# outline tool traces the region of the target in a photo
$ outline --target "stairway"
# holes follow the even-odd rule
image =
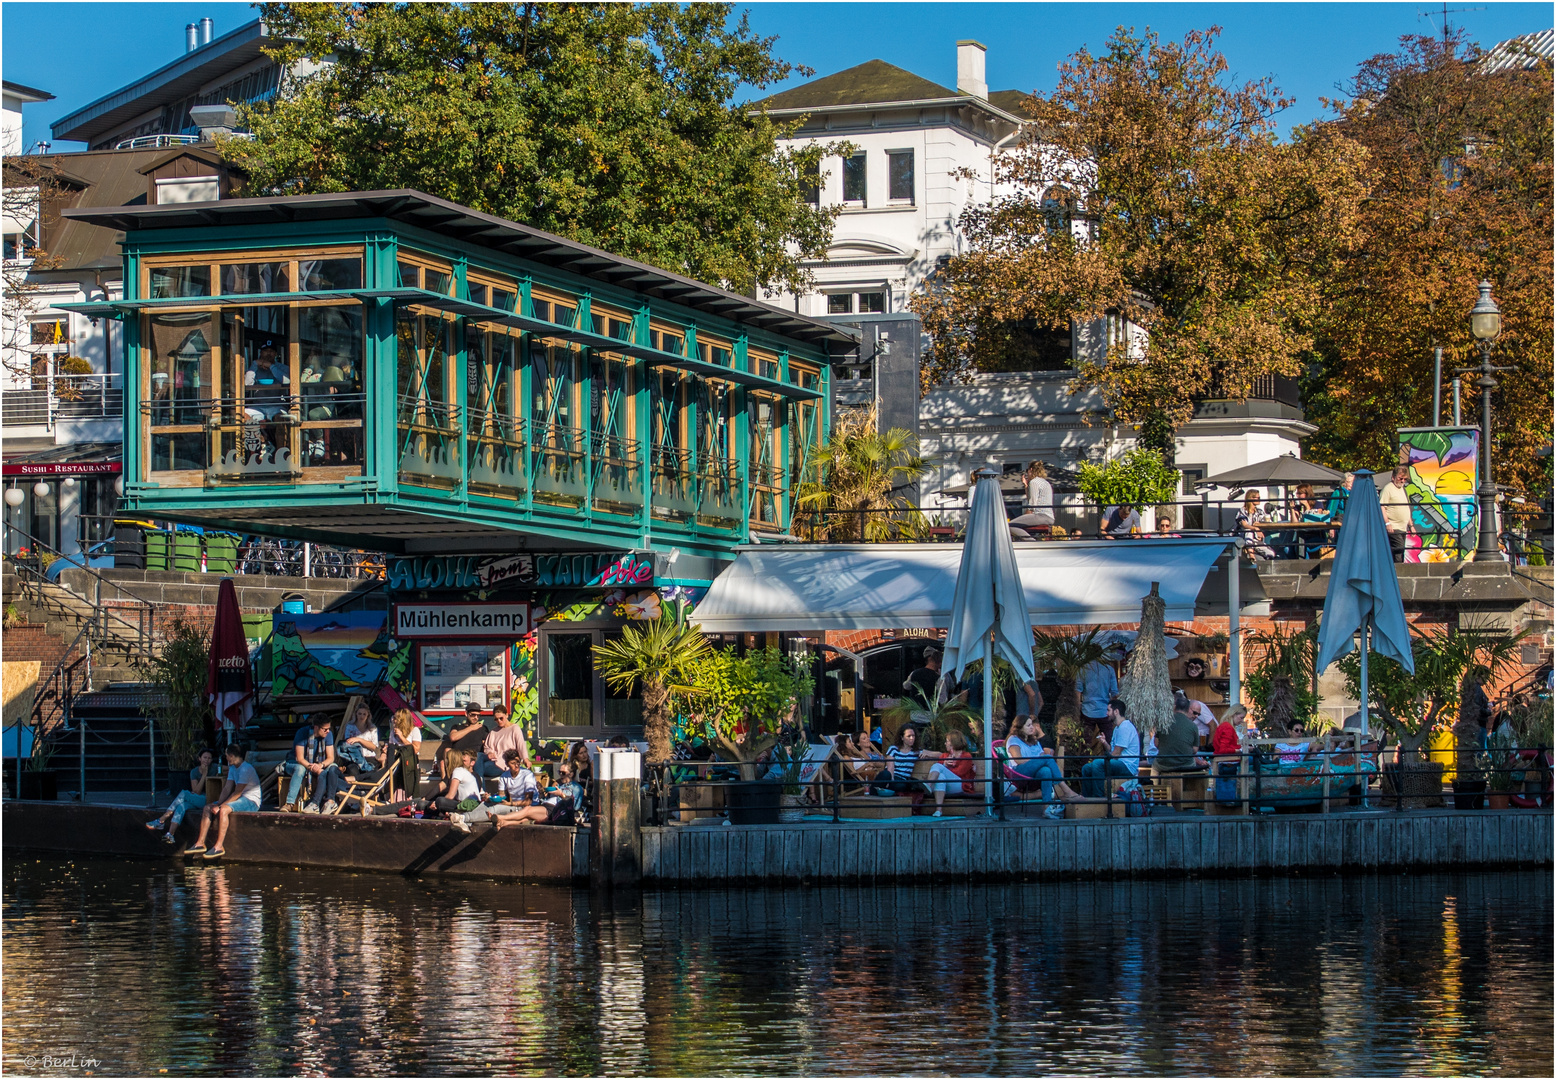
[[[60,799],[76,798],[82,787],[82,746],[85,750],[85,789],[89,797],[119,796],[121,801],[143,804],[151,799],[154,785],[158,805],[167,800],[168,768],[165,750],[158,744],[153,761],[147,718],[142,712],[143,693],[139,689],[81,694],[73,703],[70,728],[60,731],[49,767],[56,771]]]
[[[102,618],[94,618],[98,609],[92,602],[56,582],[31,577],[25,586],[10,564],[6,563],[0,579],[0,592],[8,609],[12,607],[31,626],[42,626],[50,638],[57,639],[61,656],[73,642],[79,652],[82,643],[77,640],[86,625],[91,646],[91,689],[101,689],[114,683],[133,682],[142,679],[138,666],[145,652],[137,620],[141,617],[136,610],[108,609]],[[54,664],[44,664],[39,679],[47,679],[53,671]],[[155,650],[157,639],[154,633],[146,635],[151,648]],[[144,618],[154,627],[154,616],[148,612]]]

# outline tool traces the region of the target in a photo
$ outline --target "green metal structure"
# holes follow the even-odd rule
[[[124,299],[61,307],[123,323],[125,509],[148,516],[406,554],[631,548],[724,558],[754,535],[787,531],[793,490],[829,426],[829,365],[856,347],[842,329],[411,190],[158,206],[70,209],[67,216],[124,231]]]

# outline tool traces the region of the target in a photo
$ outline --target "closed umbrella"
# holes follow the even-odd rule
[[[1355,647],[1353,637],[1359,629],[1362,633],[1360,674],[1361,690],[1360,717],[1362,733],[1368,731],[1368,658],[1370,650],[1395,659],[1408,671],[1414,673],[1413,653],[1396,571],[1375,484],[1367,482],[1372,473],[1359,470],[1337,538],[1319,633],[1316,667],[1319,673]]]
[[[254,692],[248,647],[233,579],[225,577],[220,583],[215,614],[208,671],[207,696],[215,715],[218,734],[242,729],[252,716]]]
[[[945,669],[960,679],[969,663],[983,660],[983,756],[989,763],[991,777],[998,778],[992,767],[992,702],[995,658],[1003,657],[1012,665],[1020,682],[1033,679],[1031,621],[996,473],[981,472],[973,494],[957,581],[953,597],[951,623],[946,640]],[[986,799],[992,803],[994,791],[992,782],[986,790]]]

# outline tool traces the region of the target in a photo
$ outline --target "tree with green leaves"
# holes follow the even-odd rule
[[[730,26],[728,4],[492,3],[267,3],[260,6],[276,48],[267,51],[287,72],[275,100],[243,106],[239,117],[255,139],[224,141],[223,152],[250,173],[252,193],[293,194],[412,188],[740,292],[771,285],[801,292],[809,280],[801,261],[824,256],[837,210],[807,206],[805,193],[821,160],[837,147],[780,148],[794,128],[733,100],[740,86],[767,87],[803,70],[773,55],[774,39],[754,36],[744,18]]]
[[[1121,458],[1098,465],[1088,462],[1080,464],[1077,481],[1082,494],[1099,506],[1117,505],[1141,507],[1158,503],[1170,503],[1176,500],[1180,475],[1157,451],[1141,447],[1130,451]]]
[[[878,541],[898,537],[905,531],[916,532],[922,516],[915,513],[903,490],[927,474],[931,464],[920,454],[918,436],[900,427],[880,432],[872,415],[862,414],[842,419],[811,462],[808,474],[797,487],[795,502],[800,513],[798,526],[809,538],[845,542],[861,540]],[[806,512],[817,514],[818,522],[813,525],[803,519]]]
[[[645,737],[649,746],[649,760],[656,763],[670,761],[673,718],[671,704],[675,696],[697,695],[691,673],[712,652],[705,636],[677,613],[666,608],[655,621],[623,627],[621,638],[594,646],[594,662],[604,681],[613,689],[629,693],[641,688]]]
[[[697,696],[686,704],[688,711],[705,723],[710,741],[725,760],[741,762],[743,779],[755,779],[755,760],[777,742],[783,725],[797,709],[800,700],[811,693],[815,683],[807,664],[772,647],[749,651],[742,657],[733,646],[708,653],[687,667]]]

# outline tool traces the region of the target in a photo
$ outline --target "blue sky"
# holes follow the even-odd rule
[[[1179,38],[1189,29],[1222,25],[1221,47],[1235,76],[1245,80],[1269,75],[1297,104],[1282,118],[1288,128],[1321,115],[1320,97],[1333,96],[1363,58],[1393,49],[1401,35],[1438,33],[1442,20],[1429,3],[1131,3],[756,3],[745,6],[758,33],[778,36],[777,55],[825,75],[877,57],[944,85],[955,85],[955,41],[971,37],[987,45],[988,81],[992,89],[1050,90],[1058,63],[1083,45],[1098,51],[1116,26],[1151,27],[1164,37]],[[257,16],[247,3],[37,3],[9,0],[0,7],[0,60],[5,78],[51,92],[58,99],[25,109],[27,145],[48,137],[49,123],[174,59],[183,52],[183,26],[209,14],[220,35]],[[1553,26],[1551,3],[1453,3],[1448,8],[1481,8],[1448,15],[1482,45]],[[62,144],[55,149],[81,149],[81,144]]]

